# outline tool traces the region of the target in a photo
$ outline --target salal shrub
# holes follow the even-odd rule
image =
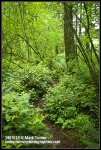
[[[46,58],[45,59],[43,63],[45,66],[49,68],[51,72],[51,76],[54,78],[59,79],[60,76],[65,74],[67,71],[67,67],[65,59],[65,53],[59,53],[61,54],[56,54],[52,56],[50,56]]]
[[[34,108],[34,106],[28,104],[29,96],[29,94],[22,92],[20,96],[18,93],[13,92],[8,94],[7,94],[2,97],[2,116],[3,126],[2,128],[3,132],[3,136],[16,135],[25,135],[42,136],[46,136],[47,132],[46,133],[47,128],[43,121],[45,117],[40,112],[41,110],[37,108]]]
[[[46,93],[46,98],[45,109],[50,115],[51,116],[52,114],[59,117],[59,114],[62,115],[62,110],[63,112],[68,111],[64,108],[69,107],[74,107],[76,112],[79,113],[84,112],[82,113],[87,113],[89,114],[91,112],[97,114],[98,114],[97,109],[98,105],[96,97],[96,91],[95,87],[91,86],[87,86],[89,85],[83,83],[79,80],[73,75],[64,75],[60,80],[58,84],[54,87],[53,88],[49,88],[47,95]],[[71,111],[73,110],[71,109],[70,109]],[[72,112],[71,113],[72,115]]]
[[[74,129],[77,133],[80,141],[83,147],[90,148],[98,148],[99,146],[99,132],[98,128],[96,128],[92,118],[90,116],[82,114],[77,114],[77,115],[74,120],[74,117],[73,119],[69,119],[65,120],[62,126],[62,129]],[[59,120],[55,123],[60,123],[59,121],[61,120]]]
[[[30,90],[30,95],[29,102],[30,104],[34,104],[38,102],[39,98],[40,98],[38,92],[34,89],[36,88],[32,88],[32,90]]]
[[[3,82],[2,85],[2,90],[3,94],[8,94],[10,92],[19,92],[20,93],[24,91],[25,90],[25,86],[20,83],[22,82],[18,79],[13,78],[15,77],[11,78],[11,76],[8,80]]]
[[[91,117],[87,115],[82,114],[78,114],[75,120],[75,128],[77,131],[80,137],[80,142],[81,140],[82,145],[84,145],[84,147],[89,148],[99,148],[99,130],[100,129],[96,128],[96,126],[93,119]]]
[[[67,69],[67,67],[65,59],[65,54],[63,53],[59,54],[55,55],[57,56],[53,59],[53,64],[51,70],[51,74],[54,78],[59,79],[60,77],[61,76],[62,76],[66,73]]]
[[[32,102],[32,96],[34,101],[36,98],[36,97],[40,97],[45,94],[49,86],[50,86],[51,78],[50,70],[42,65],[43,64],[39,64],[36,66],[29,66],[29,65],[25,67],[22,71],[21,81],[22,85],[25,85],[27,90],[31,90],[31,93],[33,93],[31,96],[30,102],[31,100]],[[35,99],[34,98],[35,96]]]
[[[50,77],[48,74],[47,70],[43,69],[44,75],[45,73],[43,80],[42,78],[42,74],[40,76],[36,68],[36,70],[33,70],[38,73],[35,74],[33,75],[34,77],[29,78],[29,74],[28,69],[30,70],[29,64],[26,68],[17,70],[14,70],[14,72],[7,72],[2,84],[2,125],[3,123],[2,129],[2,133],[3,137],[2,146],[4,148],[16,148],[23,147],[21,148],[32,147],[30,148],[36,147],[37,149],[38,145],[36,144],[37,145],[33,144],[6,144],[5,141],[5,136],[22,136],[20,135],[27,136],[43,136],[48,138],[49,137],[50,139],[50,134],[49,134],[47,126],[43,123],[44,118],[45,120],[45,115],[43,116],[41,112],[43,110],[34,107],[34,105],[29,104],[29,101],[36,100],[39,98],[40,92],[42,92],[40,89],[44,90],[44,86],[42,87],[42,82],[44,84],[45,82],[45,89],[49,83],[50,79]],[[36,79],[40,84],[41,85],[38,84],[41,88],[40,88],[36,90],[36,87],[33,88],[29,87],[29,90],[28,87],[26,86],[30,86],[30,83],[28,81],[28,85],[27,85],[27,80],[25,85],[24,83],[24,79],[28,80],[26,79],[27,75],[28,77],[28,79],[33,80],[33,82],[36,82]],[[37,77],[37,76],[39,77],[39,82]],[[42,147],[45,147],[45,145],[42,145]],[[41,67],[39,67],[40,69],[41,71]]]
[[[19,92],[20,93],[24,91],[25,89],[25,85],[22,85],[20,79],[20,71],[22,70],[18,69],[16,69],[12,70],[10,68],[8,72],[5,72],[5,77],[2,82],[2,93],[4,94],[8,94],[10,92]]]
[[[60,124],[63,130],[64,129],[69,129],[67,128],[75,129],[79,135],[80,133],[82,137],[82,138],[86,139],[88,135],[89,137],[89,141],[92,136],[89,132],[95,129],[95,132],[98,127],[98,121],[95,119],[98,118],[98,102],[96,90],[94,86],[85,84],[74,75],[64,75],[64,76],[60,78],[59,83],[54,87],[49,88],[49,89],[45,97],[46,101],[44,105],[44,109],[47,113],[47,117],[51,120],[55,122],[56,124]]]

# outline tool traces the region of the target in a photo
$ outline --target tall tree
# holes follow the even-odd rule
[[[64,5],[64,35],[65,49],[66,63],[71,59],[74,59],[75,57],[75,49],[74,38],[74,34],[72,30],[73,26],[73,16],[72,9],[72,5],[70,5],[70,3],[65,2],[63,3]]]

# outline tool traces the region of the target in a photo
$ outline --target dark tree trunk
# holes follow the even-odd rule
[[[72,10],[72,6],[68,5],[68,3],[64,2],[64,37],[65,49],[66,63],[71,59],[74,59],[75,57],[75,49],[74,38],[74,34],[72,30],[73,24],[73,17]]]

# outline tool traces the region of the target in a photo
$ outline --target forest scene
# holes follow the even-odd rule
[[[57,2],[20,2],[15,1],[11,2],[2,2],[2,25],[1,29],[2,51],[2,148],[49,148],[53,149],[62,148],[99,148],[100,138],[99,140],[100,129],[99,122],[100,118],[99,110],[100,112],[99,99],[99,62],[100,52],[99,48],[100,30],[100,3],[97,1],[89,2],[91,1],[65,2],[61,1]]]

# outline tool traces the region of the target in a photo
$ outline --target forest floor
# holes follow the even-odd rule
[[[55,124],[55,123],[47,118],[45,118],[44,123],[48,126],[49,130],[49,132],[52,136],[52,139],[50,140],[59,141],[61,142],[57,144],[49,144],[50,147],[47,148],[79,148],[81,147],[79,141],[78,137],[76,135],[75,131],[74,131],[70,129],[62,130],[60,126]],[[40,99],[35,106],[37,108],[39,108],[43,110],[42,112],[44,116],[45,113],[43,109],[44,108],[44,104],[45,100],[41,99]],[[52,86],[56,86],[55,85],[57,82],[58,81],[52,80]]]

